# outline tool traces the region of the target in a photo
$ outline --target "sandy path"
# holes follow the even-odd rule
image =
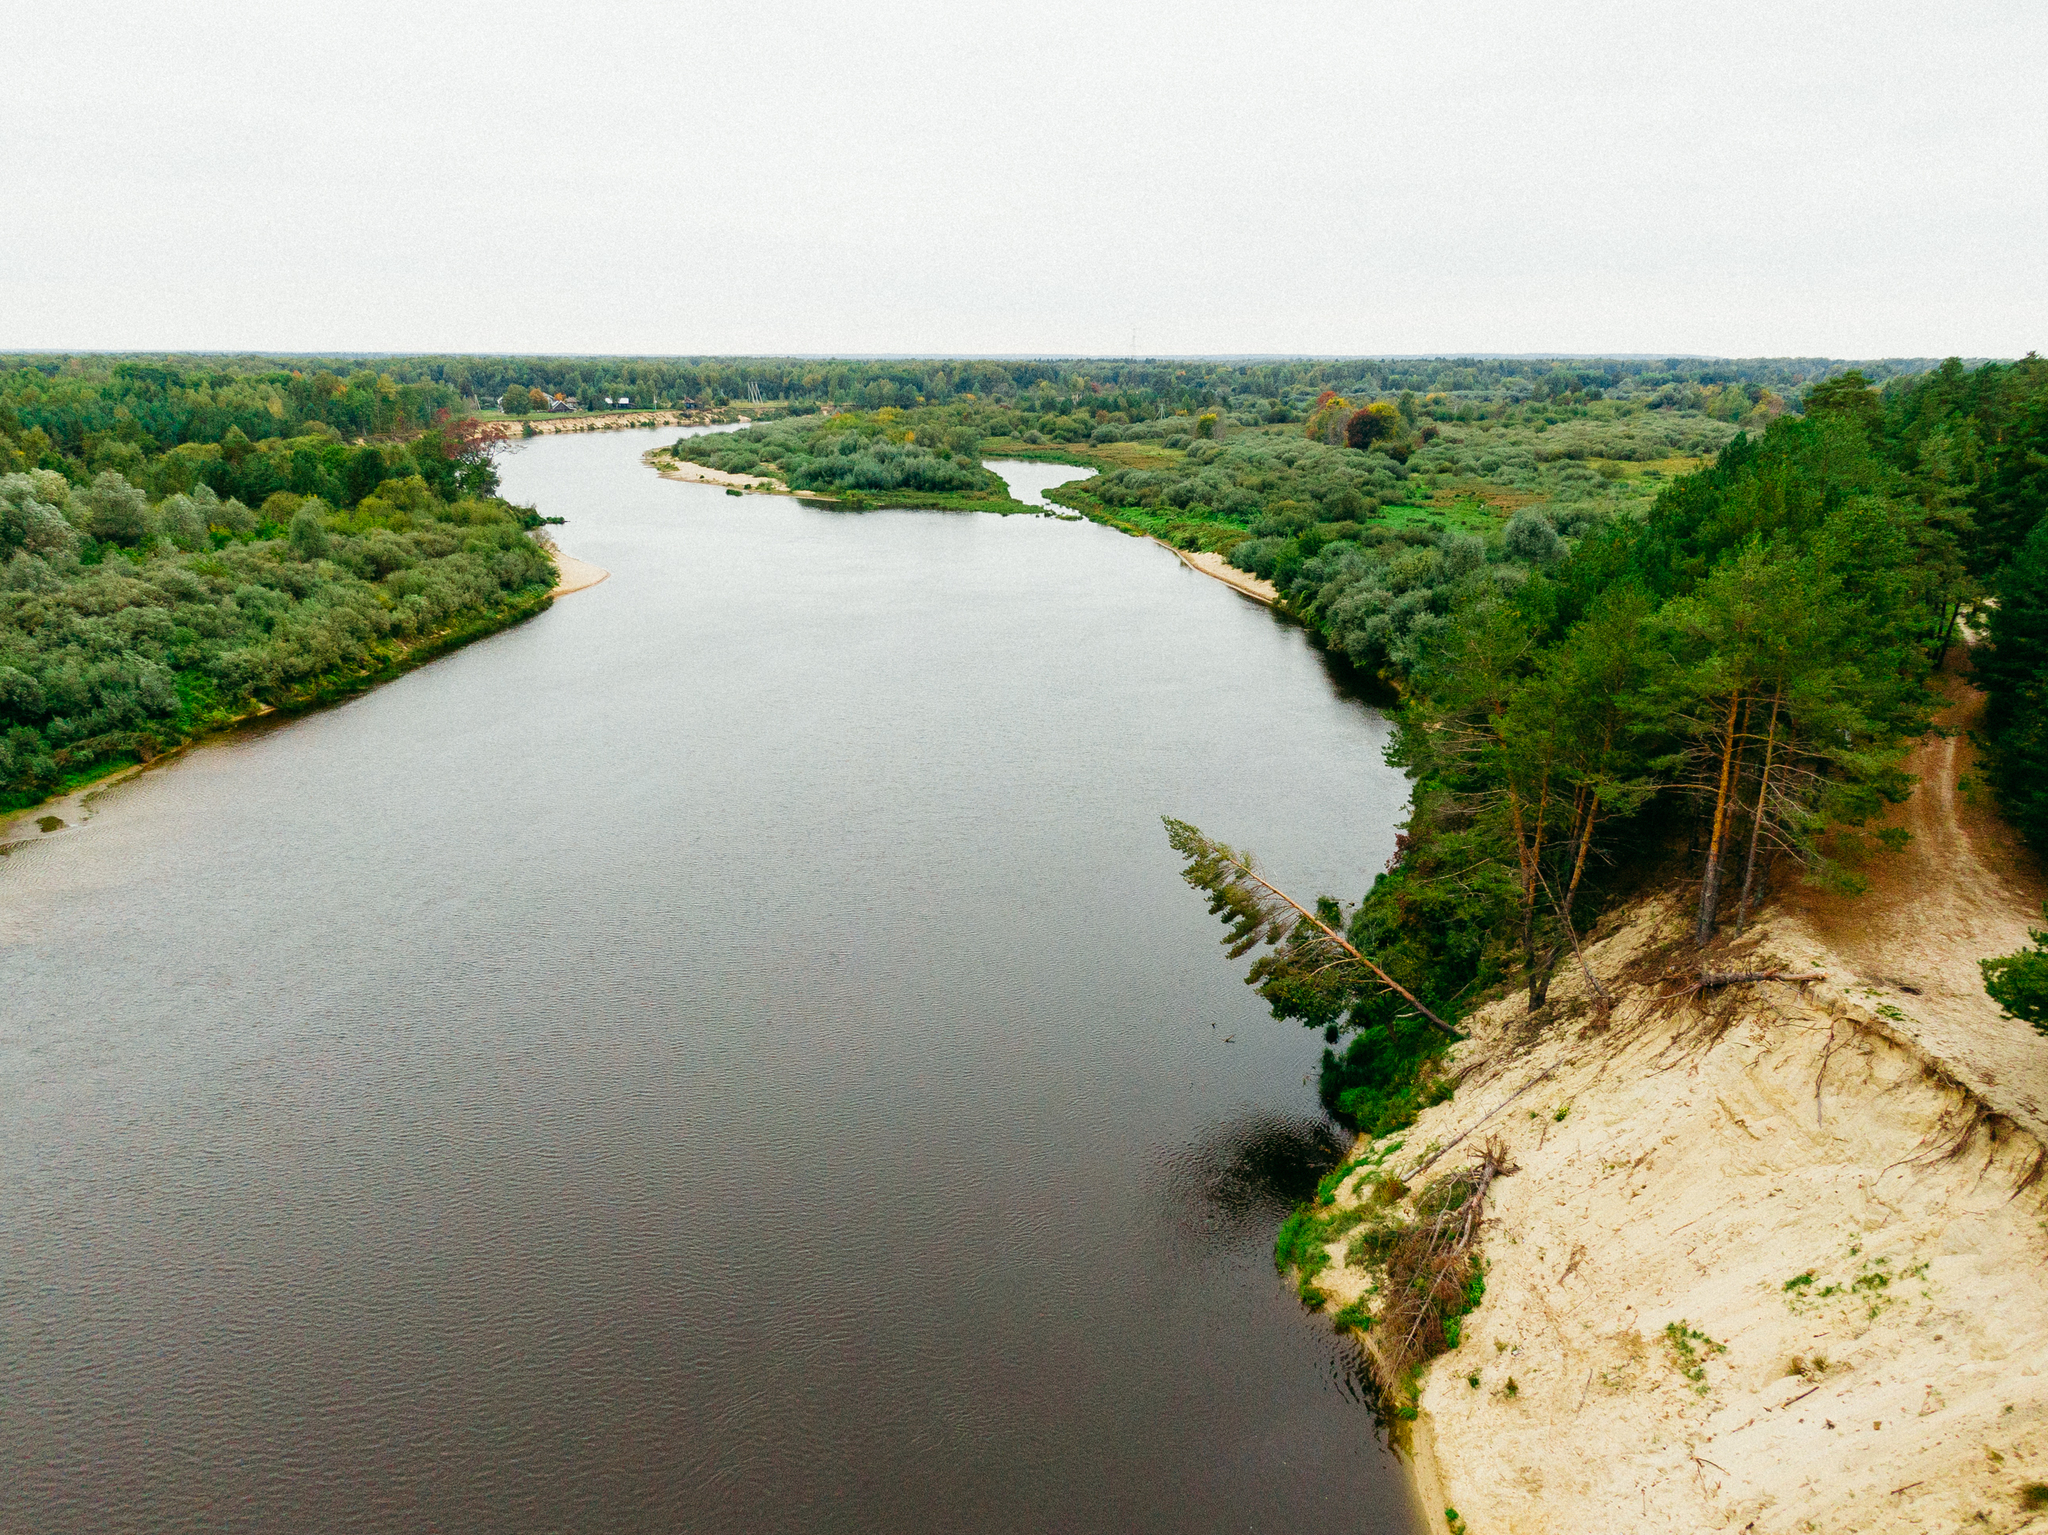
[[[2030,927],[2040,927],[2048,886],[2028,852],[1996,815],[1965,732],[1980,720],[1985,697],[1960,675],[1942,679],[1951,702],[1936,723],[1951,734],[1930,733],[1914,748],[1904,767],[1920,781],[1910,798],[1885,819],[1911,832],[1911,841],[1897,854],[1875,860],[1869,871],[1873,887],[1862,896],[1834,896],[1792,885],[1783,906],[1820,944],[1843,958],[1855,973],[1840,979],[1863,988],[1866,1004],[1915,1037],[1992,1106],[2048,1139],[2048,1044],[2029,1025],[2007,1018],[1983,991],[1979,960],[2028,947]]]

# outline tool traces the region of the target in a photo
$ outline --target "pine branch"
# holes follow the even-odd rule
[[[1182,876],[1189,885],[1208,894],[1210,913],[1220,918],[1229,930],[1225,940],[1230,957],[1238,958],[1262,942],[1276,946],[1284,941],[1326,957],[1317,974],[1334,960],[1351,962],[1368,970],[1378,983],[1402,996],[1436,1029],[1455,1040],[1461,1035],[1322,918],[1263,877],[1249,854],[1210,838],[1188,823],[1162,816],[1172,847],[1188,862]]]

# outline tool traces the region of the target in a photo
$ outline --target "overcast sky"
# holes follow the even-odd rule
[[[0,348],[777,353],[1689,352],[1728,355],[2018,355],[2047,343],[2048,4],[1552,4],[817,4],[91,4],[5,0],[10,68],[0,99]]]

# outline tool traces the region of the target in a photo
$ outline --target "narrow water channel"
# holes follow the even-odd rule
[[[533,620],[338,708],[201,748],[102,797],[96,816],[0,862],[0,1530],[1415,1531],[1406,1477],[1378,1440],[1352,1355],[1272,1274],[1272,1227],[1338,1148],[1307,1084],[1320,1040],[1265,1016],[1164,844],[1162,812],[1256,848],[1289,885],[1356,895],[1389,854],[1404,798],[1376,712],[1344,693],[1300,631],[1150,545],[1092,525],[1032,517],[826,510],[655,478],[638,456],[673,431],[537,438],[506,463],[507,493],[569,518],[559,542],[614,574]]]

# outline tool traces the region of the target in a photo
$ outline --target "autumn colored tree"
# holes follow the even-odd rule
[[[1390,402],[1379,400],[1352,413],[1345,422],[1345,442],[1349,447],[1362,450],[1401,434],[1403,423],[1399,409]]]

